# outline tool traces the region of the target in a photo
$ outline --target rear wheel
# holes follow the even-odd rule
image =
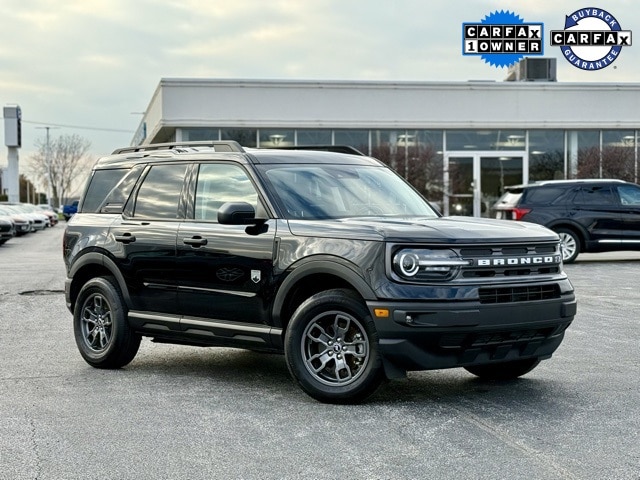
[[[335,289],[313,295],[299,306],[294,313],[286,333],[285,342],[285,352],[288,368],[295,380],[304,391],[312,397],[320,401],[330,403],[357,403],[373,393],[384,379],[382,363],[378,348],[378,338],[373,321],[361,300],[350,290]]]
[[[532,359],[520,360],[483,365],[463,367],[469,372],[485,380],[508,380],[517,378],[531,371],[540,363],[540,359],[536,358],[532,358]]]
[[[566,228],[558,228],[554,230],[559,236],[561,241],[563,261],[565,263],[573,263],[580,252],[580,240],[577,234],[573,231]]]
[[[81,354],[87,363],[97,368],[119,368],[131,362],[137,353],[142,338],[132,330],[126,319],[126,307],[120,291],[113,277],[99,277],[89,280],[82,288],[75,303],[74,314],[74,331],[76,343]]]

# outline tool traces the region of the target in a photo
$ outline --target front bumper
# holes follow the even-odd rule
[[[478,301],[466,302],[396,302],[379,301],[366,302],[378,332],[380,349],[384,360],[400,370],[423,370],[449,368],[493,363],[537,357],[542,359],[549,358],[561,343],[566,329],[572,322],[576,313],[576,301],[573,293],[565,293],[558,299],[543,300],[496,304],[482,304]],[[385,310],[389,311],[388,317],[375,316]]]

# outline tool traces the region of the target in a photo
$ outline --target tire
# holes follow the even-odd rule
[[[348,404],[359,403],[375,391],[385,378],[383,367],[378,345],[378,337],[373,321],[361,299],[353,291],[338,289],[318,293],[305,300],[295,311],[287,329],[285,339],[285,356],[290,373],[299,386],[310,396],[322,402]]]
[[[96,368],[115,369],[125,366],[132,361],[138,351],[141,340],[141,336],[133,332],[126,319],[127,310],[121,293],[113,277],[98,277],[90,280],[82,287],[75,304],[74,313],[74,335],[80,353],[86,362]]]
[[[483,365],[463,367],[469,372],[485,380],[510,380],[521,376],[531,371],[540,363],[540,359],[536,358],[532,358],[532,359],[520,360]]]
[[[563,262],[567,264],[574,262],[580,252],[580,237],[573,231],[566,228],[558,228],[553,230],[560,236],[562,247],[562,252]]]

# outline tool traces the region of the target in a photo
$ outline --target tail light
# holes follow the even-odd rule
[[[520,220],[527,214],[532,210],[528,208],[514,208],[512,211],[512,219],[515,220]]]

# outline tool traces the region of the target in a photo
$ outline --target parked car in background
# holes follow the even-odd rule
[[[37,231],[45,229],[49,224],[50,221],[48,216],[43,213],[34,212],[31,208],[26,207],[22,204],[3,202],[2,205],[14,212],[24,217],[29,219],[31,222],[31,231]]]
[[[2,245],[15,236],[15,226],[13,222],[9,216],[1,215],[0,213],[0,245]]]
[[[510,186],[494,206],[498,218],[530,222],[543,225],[557,232],[561,238],[563,246],[563,259],[565,263],[573,262],[580,252],[597,252],[623,250],[640,250],[640,185],[617,180],[596,179],[598,180],[569,180],[543,181],[525,185]]]
[[[32,213],[36,213],[43,214],[47,216],[49,220],[48,226],[53,227],[58,223],[58,215],[50,208],[42,208],[42,206],[37,206],[33,204],[27,203],[22,203],[23,208],[28,211]]]
[[[0,215],[5,216],[10,218],[14,225],[15,232],[16,236],[21,236],[26,234],[32,231],[32,220],[25,216],[19,213],[14,211],[3,204],[0,204]]]
[[[70,218],[76,213],[77,213],[78,201],[74,201],[70,204],[64,205],[63,208],[63,216],[65,220],[65,221],[69,221]]]
[[[49,204],[38,204],[37,207],[40,208],[44,210],[48,210],[52,211],[57,214],[60,213],[60,209],[58,208],[56,208]]]

